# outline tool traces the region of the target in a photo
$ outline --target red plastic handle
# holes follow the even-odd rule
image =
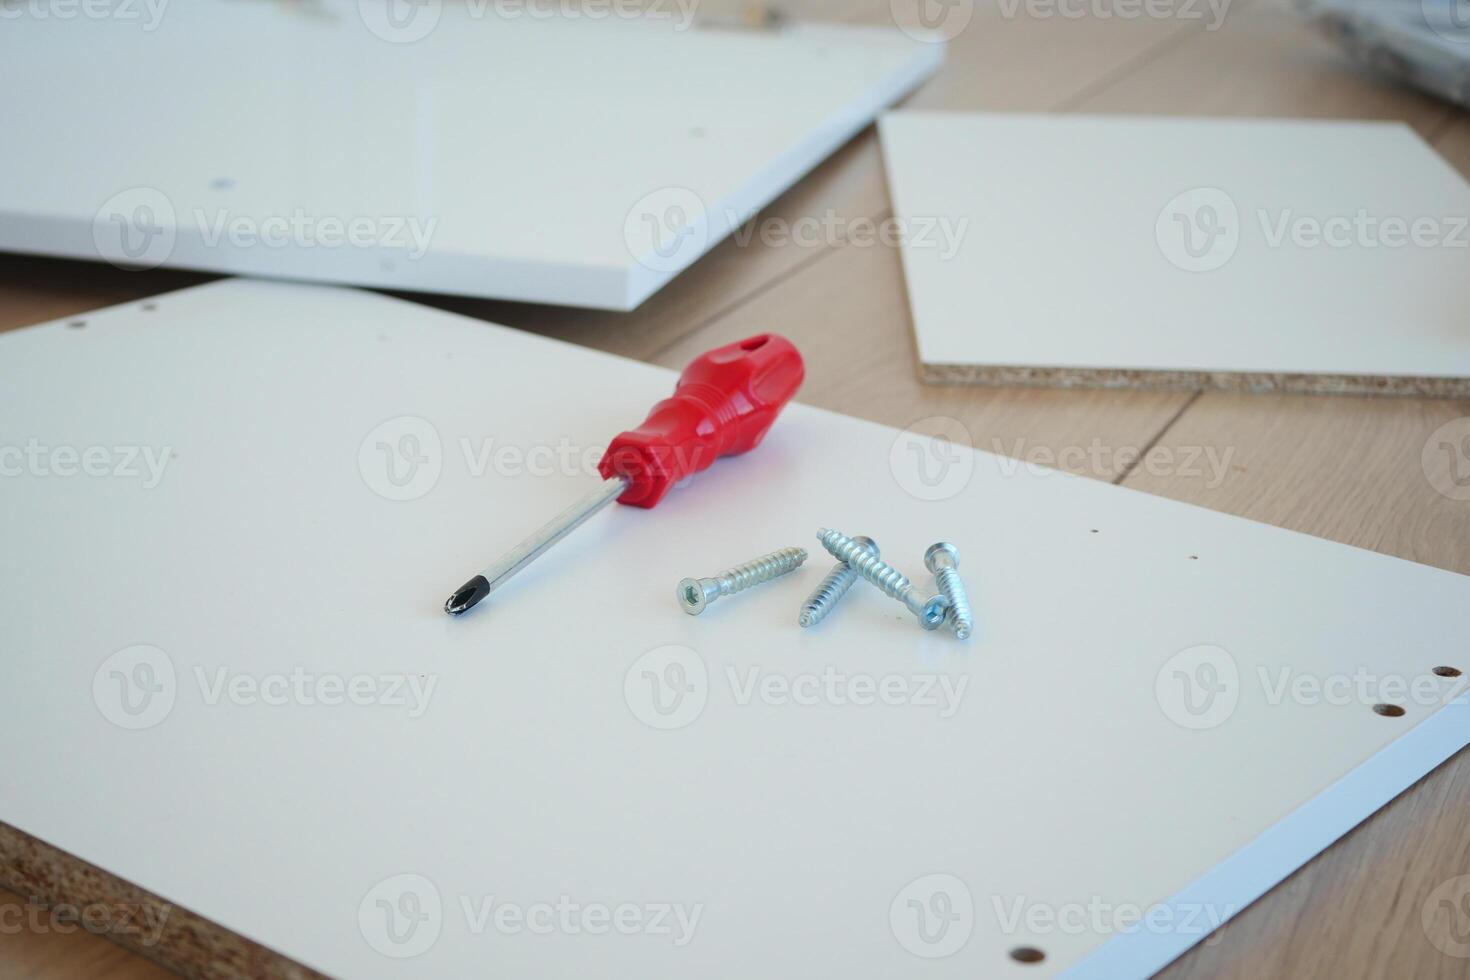
[[[706,352],[691,363],[681,375],[672,396],[656,404],[641,426],[614,437],[598,466],[604,478],[622,476],[630,481],[628,489],[618,498],[620,503],[647,508],[655,506],[677,482],[710,466],[718,457],[743,453],[755,448],[804,380],[804,365],[800,353],[787,339],[773,334],[761,334]]]

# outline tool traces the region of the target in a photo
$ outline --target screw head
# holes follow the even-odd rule
[[[926,601],[921,611],[919,618],[920,625],[926,630],[935,630],[944,623],[947,617],[949,605],[948,599],[943,594],[936,594]]]
[[[708,603],[704,590],[695,578],[684,578],[677,585],[676,593],[680,606],[685,613],[691,615],[698,615],[703,612]]]
[[[939,542],[930,546],[925,553],[924,562],[927,569],[931,574],[936,573],[940,567],[959,567],[959,553],[957,548],[949,542]],[[940,553],[948,556],[948,564],[941,565],[937,560]]]

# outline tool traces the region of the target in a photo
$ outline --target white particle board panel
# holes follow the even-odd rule
[[[674,373],[356,290],[228,280],[0,337],[0,504],[5,540],[0,676],[0,820],[322,972],[348,977],[575,976],[1141,976],[1165,963],[1470,740],[1461,680],[1433,670],[1465,667],[1469,578],[1109,485],[929,445],[885,427],[793,404],[754,453],[718,463],[651,512],[614,506],[462,619],[442,613],[446,592],[591,485],[598,447],[671,389]],[[829,565],[813,538],[819,525],[872,535],[897,567],[922,576],[921,553],[941,537],[958,544],[978,626],[970,642],[919,630],[904,608],[862,583],[819,628],[797,629],[798,605]],[[815,551],[802,571],[686,617],[675,603],[675,582],[793,543]],[[1037,965],[1011,959],[1018,947],[1042,951]]]
[[[630,4],[486,3],[325,2],[302,4],[202,0],[185,4],[99,4],[104,16],[55,16],[18,8],[0,33],[0,79],[27,96],[0,103],[0,249],[95,260],[631,310],[934,71],[943,45],[915,40],[896,30],[806,24],[757,31],[704,24],[690,3],[655,3],[635,18]]]
[[[1084,386],[1205,387],[1453,396],[1470,396],[1470,186],[1407,126],[1395,123],[895,112],[880,120],[880,134],[895,211],[907,230],[901,249],[923,377],[930,382]]]

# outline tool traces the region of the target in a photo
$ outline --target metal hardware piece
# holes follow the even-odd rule
[[[944,596],[937,594],[926,598],[905,576],[876,556],[867,552],[853,539],[833,530],[819,529],[817,536],[828,552],[854,569],[865,579],[904,604],[916,616],[923,629],[932,630],[942,625],[946,617],[948,602]]]
[[[819,585],[808,597],[801,608],[799,624],[803,629],[814,626],[828,616],[841,598],[859,578],[859,573],[844,561],[840,561],[831,570]],[[875,557],[879,557],[879,548],[872,539],[858,535],[853,541]]]
[[[677,586],[677,597],[684,612],[690,615],[699,615],[711,603],[721,596],[731,595],[795,570],[807,559],[809,553],[804,549],[788,546],[726,570],[713,577],[682,579]]]
[[[924,558],[926,568],[935,575],[938,587],[949,603],[948,618],[957,638],[963,640],[971,635],[973,624],[971,609],[965,587],[958,572],[959,552],[953,544],[946,542],[937,542],[926,551]]]
[[[621,476],[606,479],[599,487],[571,505],[487,569],[467,582],[452,594],[445,604],[445,611],[452,615],[460,615],[478,603],[600,510],[610,504],[628,488],[629,481]]]

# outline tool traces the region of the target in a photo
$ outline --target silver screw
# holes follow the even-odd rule
[[[819,529],[817,536],[825,548],[835,557],[845,562],[867,580],[889,595],[899,600],[915,614],[924,630],[933,630],[944,622],[948,605],[944,595],[935,595],[925,598],[905,576],[873,554],[867,552],[853,539],[833,530]]]
[[[721,596],[734,594],[761,583],[793,571],[809,557],[806,549],[787,547],[725,570],[715,577],[697,578],[686,578],[680,581],[677,588],[677,596],[683,611],[690,615],[699,615],[711,603]]]
[[[973,624],[971,609],[965,588],[958,572],[959,554],[955,546],[947,542],[937,542],[926,551],[924,560],[927,569],[935,575],[938,586],[949,603],[948,617],[956,637],[964,641],[971,635]]]
[[[836,604],[857,580],[860,574],[844,561],[837,563],[819,585],[809,596],[802,607],[799,619],[800,627],[807,628],[815,625],[828,616]],[[852,539],[859,547],[877,557],[879,553],[878,546],[870,538],[859,536]]]

